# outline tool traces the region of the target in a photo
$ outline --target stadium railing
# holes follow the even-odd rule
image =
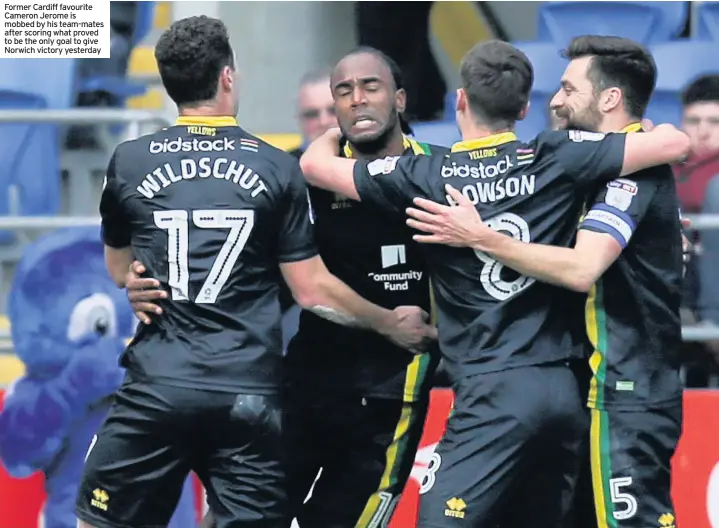
[[[62,169],[67,169],[70,174],[69,180],[68,207],[70,214],[86,214],[97,209],[88,198],[92,195],[93,185],[93,172],[104,171],[111,152],[118,140],[108,129],[113,125],[125,125],[119,139],[133,139],[149,131],[148,127],[153,127],[154,130],[171,125],[161,113],[139,110],[100,108],[73,108],[71,109],[46,109],[36,110],[28,109],[6,110],[0,111],[0,124],[19,123],[28,124],[53,124],[62,127],[73,125],[96,125],[99,142],[103,148],[97,151],[82,150],[72,151],[63,151],[61,158]]]

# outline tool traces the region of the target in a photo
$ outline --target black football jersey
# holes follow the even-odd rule
[[[615,179],[620,175],[623,162],[625,136],[621,134],[602,134],[573,131],[544,132],[528,143],[519,142],[513,133],[503,133],[481,139],[456,143],[447,156],[392,157],[356,164],[354,179],[361,201],[401,214],[416,196],[446,203],[445,183],[458,189],[471,201],[489,226],[519,240],[567,247],[571,245],[588,191],[598,183]],[[437,305],[440,346],[451,379],[516,367],[563,361],[575,356],[577,349],[565,309],[573,293],[518,274],[482,252],[440,245],[424,245],[422,249],[429,267]]]
[[[682,393],[680,369],[681,323],[679,314],[682,280],[682,247],[679,205],[672,168],[663,164],[601,185],[592,202],[579,228],[612,236],[623,248],[622,253],[590,290],[586,304],[586,328],[592,350],[590,362],[594,375],[591,382],[588,403],[591,408],[636,410],[680,404]],[[628,133],[639,132],[640,124],[625,128]]]
[[[330,271],[369,301],[390,309],[400,306],[419,306],[430,312],[430,284],[424,258],[418,243],[412,240],[412,230],[406,225],[404,216],[363,203],[356,202],[338,194],[309,186],[316,241],[320,254]],[[299,331],[290,343],[287,357],[291,382],[298,386],[327,393],[351,393],[369,397],[400,399],[411,402],[427,396],[439,358],[437,352],[414,356],[374,332],[349,328],[328,321],[304,310],[300,316]],[[404,156],[444,155],[449,149],[418,142],[406,137]],[[345,143],[341,152],[345,157],[352,157],[351,148]]]
[[[279,263],[305,260],[317,254],[313,239],[306,185],[296,159],[241,129],[233,118],[181,117],[173,127],[118,145],[110,161],[100,206],[104,244],[116,248],[131,247],[135,257],[147,267],[147,276],[158,279],[170,296],[160,304],[165,312],[149,325],[142,325],[120,361],[133,375],[175,385],[245,393],[272,393],[281,386],[282,343],[278,295]]]

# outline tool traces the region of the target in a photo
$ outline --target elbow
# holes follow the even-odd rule
[[[308,310],[317,306],[327,304],[324,293],[324,281],[318,277],[311,280],[299,290],[293,292],[293,296],[298,305],[303,309]]]
[[[302,309],[307,310],[312,307],[316,305],[315,297],[312,293],[303,291],[301,292],[293,292],[293,296],[296,302]]]
[[[588,293],[595,284],[598,277],[591,273],[587,272],[579,272],[581,273],[576,273],[567,278],[564,282],[565,287],[573,291],[581,293]]]
[[[689,155],[690,149],[690,139],[684,132],[678,131],[676,132],[678,133],[675,146],[676,150],[675,155],[676,153],[675,161],[680,162],[684,160]]]
[[[595,281],[588,280],[585,278],[580,277],[569,282],[567,285],[568,288],[576,292],[583,293],[588,293],[593,285],[594,285]]]

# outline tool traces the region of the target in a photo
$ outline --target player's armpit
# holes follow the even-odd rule
[[[321,258],[317,256],[306,260],[280,264],[280,269],[295,299],[303,308],[337,324],[376,331],[397,345],[413,352],[422,352],[431,340],[436,339],[436,330],[428,324],[429,314],[417,307],[399,307],[394,310],[385,309],[366,300],[329,272]]]
[[[338,150],[339,140],[338,129],[332,129],[313,141],[300,159],[300,166],[307,182],[313,186],[340,194],[356,201],[361,201],[354,182],[354,170],[355,160],[338,157]]]
[[[668,124],[660,124],[649,132],[638,134],[627,134],[625,141],[624,158],[621,173],[622,177],[653,166],[675,163],[685,158],[689,151],[689,138],[685,133]]]
[[[106,267],[111,278],[119,288],[125,287],[125,281],[127,272],[134,259],[131,247],[115,248],[105,245],[104,252]]]

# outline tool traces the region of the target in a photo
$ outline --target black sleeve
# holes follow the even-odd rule
[[[314,241],[311,211],[309,195],[305,181],[298,164],[291,171],[283,202],[282,219],[280,226],[278,249],[278,256],[279,262],[292,262],[304,260],[313,257],[318,254]]]
[[[414,197],[430,197],[429,182],[429,177],[434,169],[433,156],[418,155],[420,156],[400,156],[388,157],[371,161],[358,161],[354,168],[354,182],[361,201],[369,203],[388,211],[403,214],[406,207],[410,206]]]
[[[556,147],[555,155],[565,174],[569,176],[580,186],[589,186],[615,179],[620,176],[623,164],[626,134],[618,133],[606,134],[571,130],[554,132],[550,133],[555,135]]]
[[[609,234],[624,248],[629,242],[636,228],[648,210],[656,192],[659,181],[656,177],[647,177],[636,180],[621,178],[608,182],[596,196],[581,224],[580,229]]]
[[[121,185],[116,173],[116,164],[117,152],[115,152],[108,164],[100,202],[101,228],[103,244],[113,248],[124,248],[131,245],[131,224],[123,207],[123,199]]]

